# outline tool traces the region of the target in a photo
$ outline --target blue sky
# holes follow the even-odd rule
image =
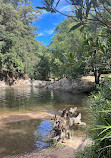
[[[37,30],[38,34],[38,36],[36,36],[36,38],[38,41],[42,41],[44,44],[49,45],[52,40],[53,39],[51,39],[54,34],[54,30],[59,23],[63,21],[64,21],[65,16],[62,15],[58,13],[51,13],[47,12],[44,10],[42,15],[40,15],[40,20],[33,22],[34,27],[35,26],[39,26],[39,29]],[[67,13],[69,12],[66,12],[71,10],[71,6],[68,4],[63,0],[61,0],[60,4],[58,6],[58,10],[62,12],[67,14]],[[34,8],[37,6],[41,6],[41,0],[31,0],[32,4]],[[56,2],[58,1],[56,0],[55,0]]]

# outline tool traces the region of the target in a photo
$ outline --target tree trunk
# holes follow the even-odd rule
[[[100,72],[98,68],[94,68],[95,83],[98,84],[99,84],[99,81],[101,73]]]

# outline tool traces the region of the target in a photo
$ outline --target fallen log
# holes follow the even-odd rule
[[[79,113],[76,117],[72,116],[77,112],[77,107],[73,108],[70,108],[68,111],[66,108],[61,111],[59,111],[59,115],[55,115],[51,120],[52,120],[52,129],[50,134],[50,138],[55,142],[56,140],[56,142],[60,140],[63,142],[64,142],[65,138],[69,139],[71,138],[71,134],[70,131],[73,126],[86,126],[86,123],[81,121],[81,113]]]

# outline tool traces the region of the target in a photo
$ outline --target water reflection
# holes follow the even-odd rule
[[[61,109],[67,106],[76,106],[80,107],[83,106],[84,101],[87,99],[87,96],[82,94],[76,95],[71,94],[64,92],[55,91],[51,91],[44,89],[35,88],[27,87],[21,87],[19,88],[12,88],[0,89],[0,104],[1,110],[4,108],[6,108],[10,110],[14,109],[15,110],[19,110],[25,109],[32,110],[36,108],[38,109],[36,110],[47,110],[52,111]]]
[[[27,121],[22,121],[14,123],[8,124],[4,127],[0,127],[0,158],[1,158],[4,156],[11,155],[15,155],[20,154],[26,152],[31,152],[35,150],[39,150],[49,146],[50,145],[42,140],[49,134],[49,130],[51,129],[51,124],[49,121],[43,120],[29,120]]]
[[[37,130],[36,129],[34,133],[35,135],[35,144],[37,148],[42,149],[43,147],[47,147],[50,145],[48,143],[43,141],[49,134],[51,129],[51,125],[50,121],[46,120],[43,120],[40,125],[38,129]]]

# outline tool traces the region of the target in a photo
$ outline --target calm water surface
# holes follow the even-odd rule
[[[83,108],[87,107],[88,103],[87,104],[88,100],[87,95],[82,94],[76,95],[68,93],[61,92],[55,91],[49,91],[45,89],[41,89],[28,87],[23,87],[25,88],[12,88],[0,89],[0,109],[1,113],[8,111],[9,113],[12,111],[28,111],[45,111],[53,113],[59,112],[57,111],[66,107],[73,107],[77,106],[79,110],[82,114],[82,120],[88,123],[88,119],[86,117],[86,110]],[[15,155],[42,149],[49,146],[50,145],[42,140],[49,134],[49,130],[51,129],[51,125],[50,121],[46,120],[29,120],[27,121],[21,121],[13,123],[8,124],[0,127],[0,157],[2,157],[8,155]]]

